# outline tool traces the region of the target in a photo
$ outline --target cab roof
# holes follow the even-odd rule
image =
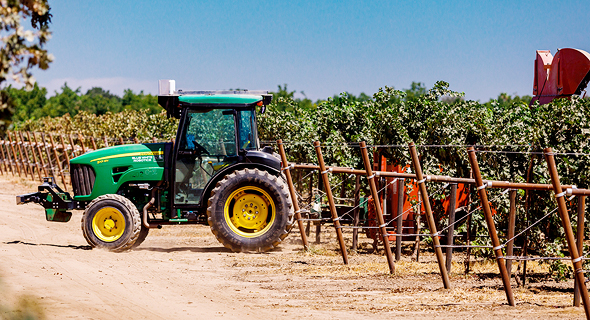
[[[253,104],[263,100],[263,95],[237,94],[216,94],[204,95],[196,94],[198,95],[189,94],[187,95],[180,95],[178,98],[180,103],[195,104]]]
[[[180,90],[174,91],[169,94],[164,94],[158,95],[158,103],[166,110],[169,117],[173,117],[180,118],[182,107],[195,108],[241,108],[259,106],[266,106],[272,101],[272,95],[267,91],[231,90],[219,91],[187,91]]]

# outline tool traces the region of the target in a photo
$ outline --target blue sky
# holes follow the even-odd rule
[[[198,90],[240,88],[276,90],[278,84],[287,84],[290,90],[302,91],[313,100],[344,92],[372,94],[385,85],[400,89],[409,88],[412,81],[423,82],[429,87],[439,80],[448,81],[453,90],[465,92],[467,99],[486,101],[502,92],[521,95],[532,95],[534,50],[571,47],[590,51],[590,25],[588,1],[451,1],[447,3],[422,1],[126,1],[67,1],[49,0],[53,16],[51,28],[54,34],[47,47],[56,59],[47,71],[35,70],[39,85],[49,88],[50,94],[61,87],[66,80],[71,87],[81,86],[83,92],[93,86],[100,86],[118,95],[128,88],[156,94],[158,79],[176,79],[177,88]]]

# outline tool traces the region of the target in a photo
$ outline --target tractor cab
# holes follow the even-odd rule
[[[174,90],[174,80],[160,80],[158,101],[167,111],[168,115],[180,119],[172,161],[172,170],[170,170],[171,203],[175,209],[183,209],[206,206],[206,192],[223,170],[245,162],[251,162],[252,158],[260,162],[259,141],[257,136],[256,115],[256,107],[265,107],[271,100],[272,96],[266,91],[249,91],[245,90],[225,91],[190,91]],[[276,168],[275,160],[271,165],[268,160],[261,163]],[[264,154],[262,158],[268,158]]]

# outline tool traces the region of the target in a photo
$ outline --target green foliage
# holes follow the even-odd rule
[[[303,91],[299,92],[306,98],[303,99],[295,98],[296,91],[288,91],[287,84],[282,85],[284,86],[278,85],[278,89],[276,92],[272,92],[275,103],[274,105],[276,110],[281,111],[286,111],[293,112],[293,104],[295,104],[301,108],[306,109],[312,109],[313,105],[312,101],[306,97]]]
[[[549,268],[550,276],[557,282],[565,280],[573,277],[573,270],[571,266],[566,264],[559,260],[546,260],[541,263],[549,264]],[[550,242],[546,243],[545,247],[542,251],[542,255],[550,257],[564,257],[564,250],[567,251],[567,247],[563,238],[558,238]]]
[[[1,0],[0,13],[0,28],[3,32],[0,40],[0,89],[3,89],[6,80],[11,79],[17,82],[23,82],[28,89],[33,87],[35,80],[31,73],[31,69],[35,67],[45,70],[53,60],[53,56],[43,48],[51,36],[48,26],[51,20],[50,8],[46,0],[31,0],[27,1]],[[0,108],[4,109],[8,107],[7,95],[1,94]],[[30,19],[33,30],[25,30],[21,21]]]
[[[54,58],[43,48],[52,35],[47,26],[51,21],[50,8],[46,0],[30,0],[26,1],[8,0],[0,0],[0,103],[0,131],[4,132],[10,124],[14,108],[12,101],[6,90],[6,81],[10,79],[18,83],[23,83],[27,89],[32,89],[35,83],[35,79],[30,71],[36,66],[45,71]],[[30,20],[33,30],[26,30],[22,24],[23,20]]]
[[[144,94],[142,90],[138,95],[129,89],[125,90],[124,94],[122,98],[103,89],[98,87],[93,87],[84,94],[81,94],[80,87],[74,90],[65,83],[61,88],[61,92],[56,92],[50,98],[46,99],[47,91],[45,88],[40,88],[36,83],[31,91],[24,88],[18,89],[12,87],[8,87],[6,92],[14,111],[12,121],[19,122],[46,117],[61,117],[67,114],[74,116],[81,112],[85,112],[98,115],[102,115],[109,112],[116,113],[127,110],[143,111],[151,115],[159,114],[162,110],[157,101],[157,97],[150,94]]]
[[[173,118],[167,118],[165,111],[158,114],[149,114],[147,110],[136,111],[134,110],[126,110],[118,113],[114,113],[108,112],[101,115],[92,114],[85,111],[80,112],[74,116],[67,114],[56,118],[47,117],[36,120],[28,120],[17,125],[16,130],[44,132],[68,134],[75,134],[79,133],[85,136],[91,136],[96,138],[107,137],[136,138],[141,141],[150,141],[154,137],[159,140],[169,140],[175,137],[178,121]]]
[[[288,108],[279,108],[276,102],[269,106],[267,113],[259,117],[260,138],[272,142],[279,138],[284,140],[290,162],[317,163],[312,143],[315,139],[321,142],[326,163],[341,166],[363,168],[357,143],[364,140],[370,145],[389,145],[370,150],[385,156],[389,162],[405,165],[410,163],[407,144],[412,141],[417,144],[425,174],[437,174],[469,178],[470,168],[466,152],[467,145],[479,145],[478,159],[484,179],[520,182],[527,181],[527,170],[532,163],[533,183],[550,183],[547,168],[541,155],[535,154],[548,146],[559,152],[590,153],[590,100],[577,98],[557,100],[549,104],[529,106],[530,97],[511,97],[503,93],[498,98],[485,103],[464,100],[461,93],[450,91],[448,83],[440,81],[427,91],[421,83],[413,83],[411,88],[403,91],[388,87],[381,88],[370,100],[352,99],[346,92],[338,97],[319,102],[315,108],[307,109],[292,100],[284,99],[280,103],[288,104]],[[562,184],[572,184],[582,187],[590,186],[590,170],[588,156],[556,155]],[[524,194],[520,194],[517,230],[521,230],[555,208],[555,201],[549,192],[531,192],[531,209],[527,221],[523,210]],[[563,236],[558,217],[555,213],[530,232],[529,243],[530,252],[541,252],[545,244]],[[502,237],[506,229],[508,204],[508,195],[500,196],[498,190],[490,190],[490,199],[495,199],[496,221]],[[490,245],[486,225],[480,210],[473,214],[472,234],[486,237],[477,237],[473,244]],[[481,256],[492,256],[491,250],[482,249],[475,252]],[[439,188],[439,184],[430,184],[430,193]],[[514,153],[499,153],[487,151],[518,152]],[[447,147],[427,147],[443,144]],[[478,199],[474,192],[471,199]],[[523,245],[519,238],[516,245]]]

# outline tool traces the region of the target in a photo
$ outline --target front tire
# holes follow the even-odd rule
[[[218,182],[211,194],[207,211],[209,224],[216,238],[226,247],[235,252],[248,251],[264,252],[275,248],[287,235],[293,223],[294,212],[287,187],[283,180],[264,171],[256,169],[245,169],[231,173]]]
[[[131,248],[137,240],[140,234],[141,226],[141,218],[137,209],[130,200],[120,195],[114,194],[109,194],[98,197],[89,203],[82,218],[81,223],[83,234],[87,242],[93,247],[106,249],[118,252],[127,250]]]

